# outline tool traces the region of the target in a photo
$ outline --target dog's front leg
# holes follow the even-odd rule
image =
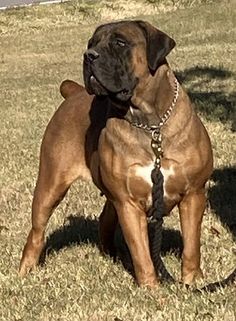
[[[181,225],[183,240],[184,247],[182,257],[182,280],[185,284],[189,284],[193,283],[196,278],[203,276],[200,267],[200,244],[201,224],[206,202],[205,190],[203,188],[202,190],[193,192],[186,195],[181,202],[179,206],[180,214]]]
[[[153,287],[158,284],[157,278],[151,257],[149,247],[146,213],[137,206],[130,201],[127,201],[123,203],[115,203],[114,205],[117,211],[118,219],[126,242],[130,251],[133,263],[136,278],[137,282],[140,286],[146,286]]]

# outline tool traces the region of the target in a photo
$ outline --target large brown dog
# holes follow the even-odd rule
[[[112,253],[114,249],[113,236],[118,221],[131,254],[137,281],[139,285],[155,286],[158,281],[150,254],[147,227],[147,218],[152,202],[152,188],[151,171],[160,158],[156,156],[151,146],[151,141],[155,126],[159,126],[162,138],[161,142],[163,153],[161,160],[161,171],[164,177],[164,201],[167,215],[177,205],[179,209],[184,248],[182,259],[182,281],[189,285],[197,277],[202,275],[200,267],[200,237],[201,223],[206,201],[205,185],[212,171],[212,153],[210,141],[206,131],[196,114],[186,93],[180,86],[166,61],[166,57],[175,45],[175,41],[146,22],[139,21],[125,21],[100,26],[89,41],[84,57],[84,77],[86,90],[81,86],[71,81],[64,81],[61,86],[61,92],[65,99],[51,120],[46,130],[41,147],[40,166],[38,179],[34,195],[32,211],[32,226],[23,253],[20,265],[20,274],[23,275],[36,266],[44,244],[44,234],[47,223],[53,210],[63,198],[71,184],[78,178],[92,179],[96,185],[105,195],[107,200],[100,218],[100,238],[102,250],[106,253]]]

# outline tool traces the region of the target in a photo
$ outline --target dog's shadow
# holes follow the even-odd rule
[[[214,67],[198,66],[175,72],[178,79],[184,86],[187,86],[187,91],[191,99],[195,104],[197,111],[204,115],[209,120],[216,120],[225,123],[229,121],[231,122],[231,130],[236,133],[236,111],[235,107],[236,101],[236,96],[235,91],[229,92],[226,87],[224,91],[225,81],[230,79],[232,83],[236,76],[235,72],[219,67]],[[214,88],[214,84],[218,84],[218,87]]]
[[[208,194],[209,198],[210,205],[214,212],[219,218],[223,225],[226,226],[236,241],[236,166],[231,167],[227,167],[215,169],[212,175],[212,180],[214,181],[214,185],[210,187]]]
[[[60,251],[64,248],[86,244],[91,244],[99,247],[98,225],[99,225],[98,219],[94,219],[86,217],[80,216],[77,214],[68,217],[65,225],[56,230],[48,236],[45,246],[40,258],[40,264],[44,265],[47,257]],[[182,253],[183,247],[182,238],[180,232],[176,230],[168,229],[163,228],[163,233],[161,255],[164,256],[172,252],[177,258],[180,258]],[[115,234],[116,258],[111,258],[115,261],[120,261],[126,270],[132,274],[134,273],[130,254],[122,234],[120,227],[118,226]],[[155,231],[152,223],[149,223],[148,229],[150,239]]]

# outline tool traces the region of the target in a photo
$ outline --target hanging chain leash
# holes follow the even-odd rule
[[[151,254],[154,265],[156,271],[161,274],[162,280],[170,282],[174,282],[174,279],[167,270],[163,261],[160,254],[161,250],[162,236],[162,228],[164,212],[165,212],[163,184],[164,180],[163,176],[160,170],[161,166],[161,159],[163,155],[162,144],[162,138],[161,129],[168,120],[177,101],[179,94],[179,84],[176,77],[174,81],[175,86],[174,91],[174,97],[171,104],[164,114],[161,118],[158,125],[154,125],[148,126],[148,125],[136,122],[131,122],[132,126],[143,130],[151,135],[151,146],[154,153],[155,157],[154,167],[151,173],[151,177],[153,185],[152,190],[152,196],[153,202],[152,206],[149,211],[150,219],[155,229],[155,232],[150,243],[151,250]]]

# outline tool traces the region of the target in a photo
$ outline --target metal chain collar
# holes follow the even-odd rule
[[[147,132],[151,134],[152,139],[151,142],[151,146],[156,157],[154,165],[156,169],[160,169],[161,165],[161,159],[163,155],[162,144],[162,138],[161,131],[160,131],[164,124],[166,123],[170,116],[172,111],[176,104],[179,94],[179,84],[177,79],[175,78],[174,82],[175,86],[174,93],[174,97],[172,103],[161,118],[159,123],[160,124],[156,125],[149,126],[145,124],[135,122],[131,122],[132,126],[142,129]]]

